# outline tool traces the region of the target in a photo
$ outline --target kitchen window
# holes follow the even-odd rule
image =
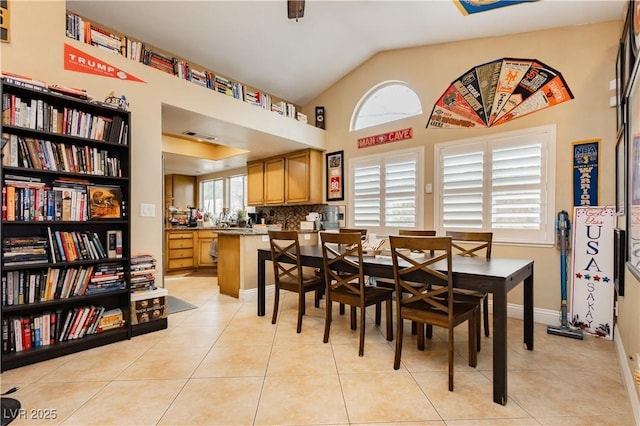
[[[510,243],[521,243],[537,245],[554,244],[555,159],[556,132],[555,124],[523,130],[443,143],[435,144],[435,178],[434,215],[435,227],[439,235],[444,235],[449,230],[494,232],[493,240]]]
[[[205,212],[209,213],[209,217],[216,218],[222,213],[224,196],[223,189],[223,185],[224,181],[222,177],[217,179],[201,181],[200,186],[200,190],[201,198],[200,205]]]
[[[424,148],[416,148],[351,159],[349,163],[350,188],[349,221],[349,226],[367,228],[369,232],[381,235],[397,234],[398,229],[417,228],[423,221],[422,212],[423,198],[421,189],[423,180],[423,171]]]

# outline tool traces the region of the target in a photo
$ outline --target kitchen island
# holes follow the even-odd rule
[[[270,249],[269,238],[266,230],[257,230],[248,228],[217,229],[218,245],[218,284],[220,288],[220,293],[237,298],[243,301],[256,299],[257,295],[257,283],[258,279],[257,268],[257,249]],[[300,245],[318,245],[318,234],[314,231],[300,231]],[[266,276],[266,284],[273,284],[273,268],[268,266]]]

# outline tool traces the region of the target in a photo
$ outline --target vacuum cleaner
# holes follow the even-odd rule
[[[569,239],[571,227],[567,211],[562,210],[558,213],[556,223],[556,245],[560,250],[561,256],[560,260],[561,268],[561,324],[559,327],[555,326],[547,326],[547,333],[550,334],[573,338],[583,340],[583,331],[580,329],[576,329],[569,326],[567,315],[567,256],[566,256],[569,243]]]

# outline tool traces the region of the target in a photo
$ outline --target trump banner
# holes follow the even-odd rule
[[[614,207],[575,207],[574,212],[572,275],[572,322],[574,326],[581,327],[585,332],[608,340],[612,340],[614,297],[614,264],[613,260],[614,246],[615,211]]]

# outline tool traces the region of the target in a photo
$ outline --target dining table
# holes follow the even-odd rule
[[[493,297],[493,401],[504,406],[507,402],[507,293],[521,283],[523,284],[523,327],[524,345],[529,351],[534,349],[533,332],[533,307],[534,261],[529,259],[519,259],[495,257],[488,259],[481,257],[453,256],[452,261],[452,270],[454,287],[491,293]],[[368,276],[394,280],[393,263],[390,256],[364,256],[363,261],[364,274]],[[258,249],[257,316],[264,316],[266,300],[266,262],[271,260],[271,253],[269,249]],[[323,262],[321,245],[315,246],[301,246],[299,254],[302,266],[323,269]],[[436,269],[445,270],[447,265],[443,262],[440,268],[436,265]]]

